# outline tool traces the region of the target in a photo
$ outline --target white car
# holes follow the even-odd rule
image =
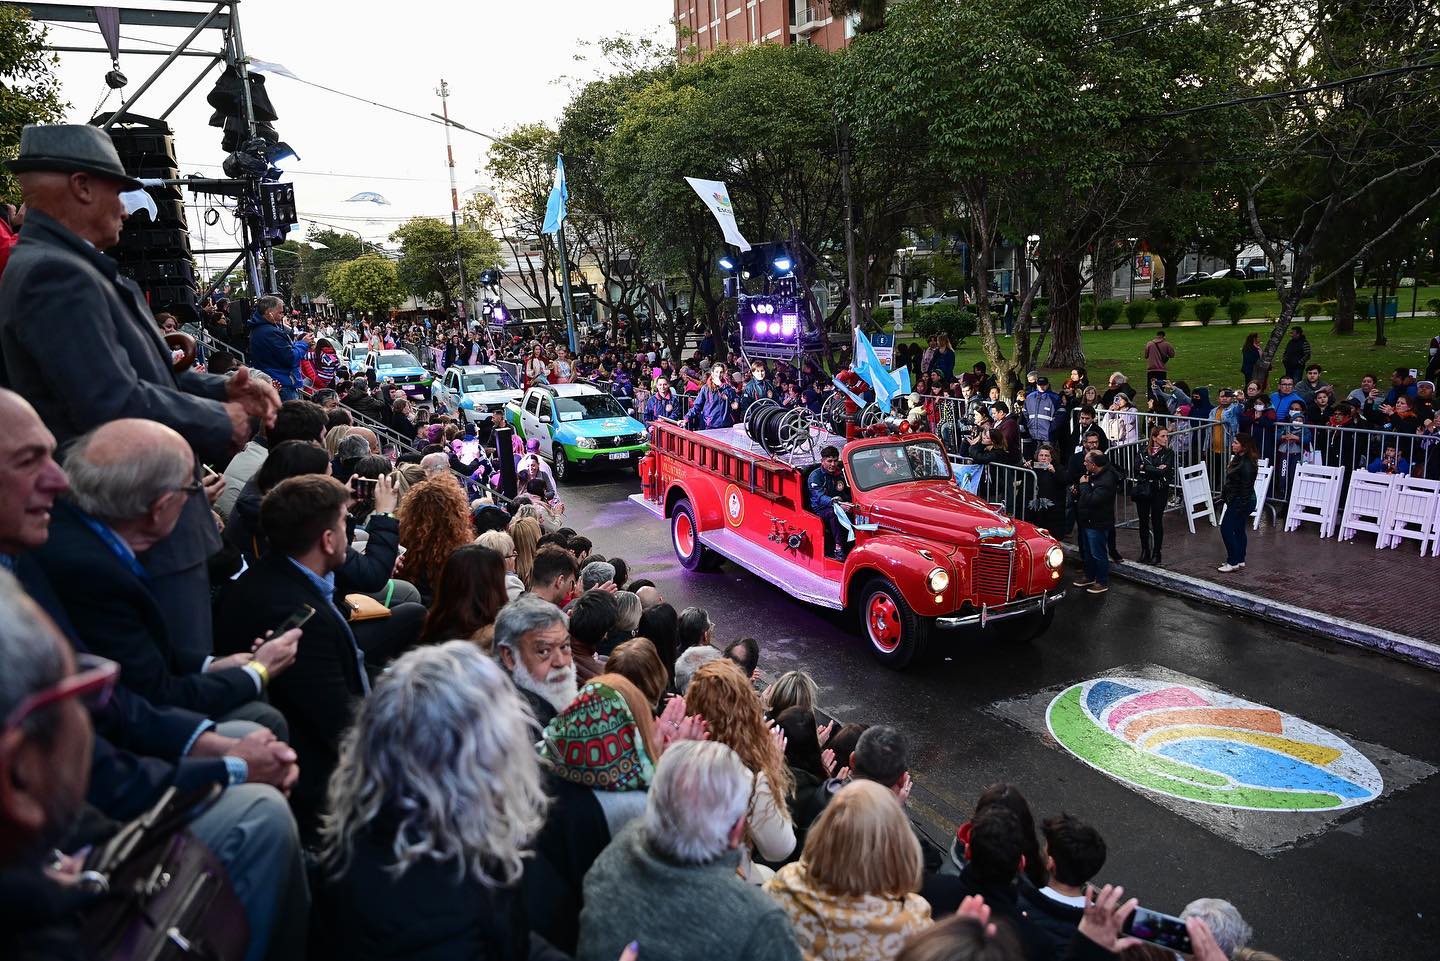
[[[472,423],[496,410],[503,410],[506,404],[520,399],[524,392],[507,371],[492,365],[457,365],[447,368],[442,379],[432,385],[432,400],[435,408],[456,417],[463,416]]]

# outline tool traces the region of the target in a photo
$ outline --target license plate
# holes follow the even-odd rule
[[[631,457],[629,453],[611,453],[607,455],[610,460],[627,460]]]

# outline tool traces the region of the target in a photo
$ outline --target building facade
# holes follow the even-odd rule
[[[775,43],[790,44],[809,43],[833,50],[845,46],[855,31],[851,19],[831,16],[827,0],[674,0],[674,20],[677,30],[677,50],[682,51],[692,47],[702,53],[727,44]]]

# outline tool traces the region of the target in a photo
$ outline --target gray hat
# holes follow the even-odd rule
[[[105,176],[120,182],[126,191],[142,188],[141,182],[125,171],[111,138],[97,127],[86,124],[57,124],[53,125],[28,125],[23,128],[18,158],[6,161],[6,166],[14,173],[35,171],[82,172]]]

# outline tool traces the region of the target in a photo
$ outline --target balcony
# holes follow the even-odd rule
[[[810,34],[828,24],[832,19],[828,11],[814,6],[803,6],[796,9],[791,27],[791,36],[804,36]]]

